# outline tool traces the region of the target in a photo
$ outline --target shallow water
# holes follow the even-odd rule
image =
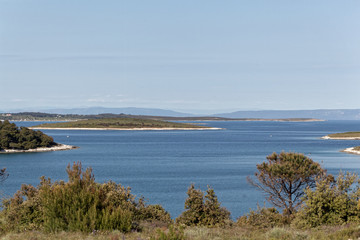
[[[67,179],[65,168],[70,163],[81,161],[84,167],[92,166],[97,182],[103,182],[111,180],[126,186],[131,186],[134,194],[144,196],[150,203],[163,205],[171,214],[174,219],[183,211],[187,188],[193,183],[205,191],[207,184],[214,188],[222,204],[230,210],[233,218],[248,212],[250,208],[255,209],[257,204],[263,205],[265,200],[264,196],[246,182],[246,176],[253,175],[256,169],[256,164],[264,161],[266,156],[273,152],[288,151],[301,152],[318,162],[331,173],[336,174],[340,170],[347,170],[359,173],[360,165],[360,155],[347,154],[338,151],[345,148],[360,145],[360,140],[323,140],[319,138],[330,133],[349,131],[360,131],[360,121],[328,121],[324,122],[204,122],[207,126],[225,128],[224,130],[180,131],[96,131],[74,130],[42,130],[47,134],[53,136],[56,142],[79,146],[76,150],[41,153],[0,154],[0,167],[6,167],[10,175],[8,179],[0,185],[6,195],[10,195],[20,188],[21,184],[26,183],[38,185],[40,176],[44,175],[54,180]],[[16,122],[22,126],[31,126],[40,122]]]

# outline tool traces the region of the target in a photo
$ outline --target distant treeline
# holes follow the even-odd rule
[[[36,131],[29,129],[25,127],[18,127],[13,123],[7,121],[1,122],[0,120],[0,150],[7,149],[25,150],[38,148],[39,147],[51,147],[57,144],[53,141],[53,138],[45,134],[40,131]]]
[[[119,114],[107,113],[92,115],[68,114],[55,114],[35,112],[22,112],[18,113],[6,113],[0,114],[0,120],[26,121],[61,121],[93,119],[118,118],[130,118],[145,119],[167,121],[319,121],[318,119],[306,118],[276,118],[272,119],[258,118],[234,118],[214,117],[210,116],[196,117],[175,117],[161,116],[139,115]]]

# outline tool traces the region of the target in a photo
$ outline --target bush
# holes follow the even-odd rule
[[[184,224],[188,226],[201,226],[216,227],[228,225],[231,222],[230,217],[230,212],[225,208],[220,206],[220,205],[213,189],[208,186],[206,193],[205,200],[204,202],[204,193],[199,189],[195,189],[193,183],[189,188],[187,193],[188,197],[185,202],[185,207],[186,211],[181,214],[176,220],[177,223]]]
[[[360,193],[359,184],[360,182],[357,174],[343,173],[341,171],[336,181],[332,178],[318,182],[314,190],[307,188],[304,204],[294,220],[294,225],[298,227],[315,227],[321,225],[336,225],[351,222],[359,222],[360,218],[360,204],[359,206]]]
[[[4,201],[2,214],[5,220],[4,227],[6,231],[18,231],[42,229],[48,232],[67,231],[74,231],[91,232],[94,230],[119,230],[123,232],[128,232],[136,226],[140,220],[154,220],[152,219],[167,221],[171,220],[169,215],[160,205],[148,206],[142,201],[136,201],[134,195],[132,195],[129,187],[126,188],[111,181],[103,184],[96,183],[90,167],[83,173],[81,163],[74,163],[73,167],[68,166],[67,170],[69,182],[60,181],[52,183],[50,179],[43,177],[41,179],[40,185],[36,188],[30,185],[23,185],[21,190],[16,193],[13,198]]]
[[[258,206],[256,211],[250,211],[250,213],[246,215],[242,216],[238,218],[237,223],[240,226],[249,226],[262,229],[265,228],[272,228],[276,226],[284,226],[286,222],[287,223],[286,219],[288,219],[281,214],[280,214],[276,208],[270,208],[262,207]]]

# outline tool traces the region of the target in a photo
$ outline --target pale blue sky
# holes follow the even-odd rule
[[[92,106],[117,107],[153,107],[187,111],[206,110],[210,111],[252,109],[308,109],[331,108],[360,108],[360,1],[306,0],[299,1],[279,0],[218,1],[204,0],[159,1],[113,0],[100,1],[84,0],[0,0],[0,110],[19,108],[77,107]]]

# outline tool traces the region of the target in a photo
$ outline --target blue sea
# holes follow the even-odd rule
[[[6,167],[10,175],[6,181],[0,184],[0,189],[5,196],[10,196],[16,192],[23,183],[37,185],[41,176],[49,177],[53,180],[67,179],[66,166],[74,162],[81,161],[84,167],[92,167],[97,182],[113,181],[132,188],[132,193],[139,197],[143,196],[151,204],[161,204],[175,218],[183,211],[187,188],[193,183],[198,188],[206,191],[207,185],[213,187],[223,206],[230,210],[234,219],[246,213],[251,209],[256,209],[257,205],[264,206],[265,196],[247,183],[246,177],[253,175],[256,170],[256,164],[263,162],[270,153],[284,151],[301,152],[318,162],[332,174],[337,174],[340,170],[360,173],[360,156],[338,152],[345,148],[360,145],[360,140],[324,140],[319,137],[332,133],[350,131],[360,131],[360,121],[289,122],[264,122],[210,121],[201,123],[206,126],[222,128],[224,130],[180,131],[97,131],[75,130],[42,130],[47,134],[53,137],[56,142],[81,147],[75,150],[40,153],[0,154],[0,167]],[[20,126],[31,126],[39,124],[39,122],[15,122]]]

